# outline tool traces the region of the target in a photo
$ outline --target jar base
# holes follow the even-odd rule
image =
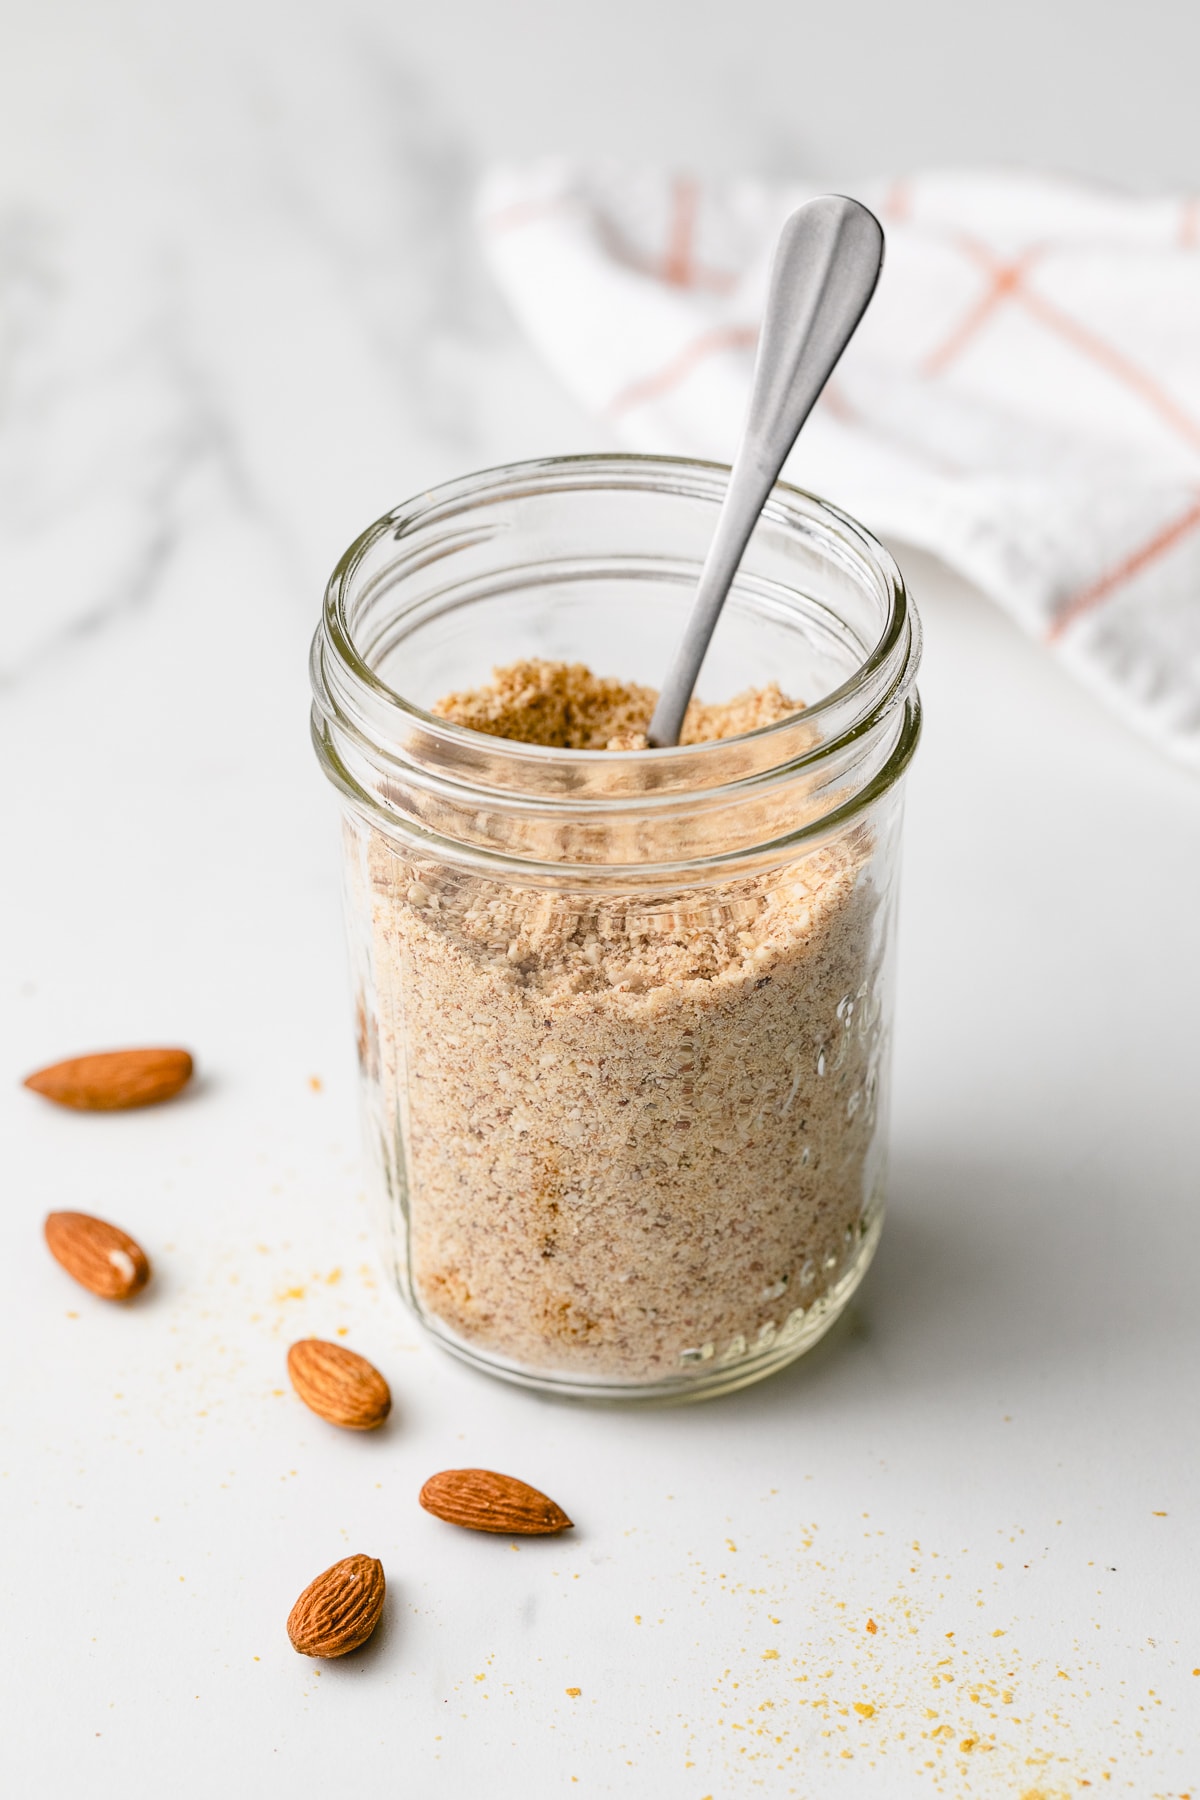
[[[455,1358],[492,1377],[549,1396],[604,1405],[681,1405],[726,1395],[776,1374],[807,1352],[828,1332],[858,1289],[875,1254],[883,1226],[884,1208],[879,1204],[867,1221],[855,1256],[836,1281],[794,1324],[788,1323],[766,1347],[753,1349],[733,1360],[712,1358],[677,1374],[649,1381],[580,1378],[538,1370],[489,1354],[452,1333],[443,1323],[413,1308],[428,1337]]]

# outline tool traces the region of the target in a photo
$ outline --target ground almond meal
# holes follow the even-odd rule
[[[392,1176],[408,1207],[410,1276],[422,1310],[474,1350],[541,1374],[643,1384],[679,1375],[695,1362],[736,1362],[808,1335],[823,1309],[814,1306],[868,1254],[877,1209],[882,931],[867,828],[859,826],[776,869],[644,900],[582,883],[560,892],[413,860],[398,842],[372,829],[368,846],[375,1029],[368,1056],[379,1077],[384,1142],[403,1145]],[[443,698],[435,712],[487,735],[579,749],[640,748],[656,696],[652,690],[594,676],[582,666],[525,661],[497,671],[491,686]],[[734,736],[793,714],[798,705],[772,686],[689,712],[683,742]]]

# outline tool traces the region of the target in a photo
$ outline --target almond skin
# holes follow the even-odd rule
[[[514,1477],[478,1469],[446,1470],[428,1479],[418,1496],[422,1507],[443,1520],[470,1529],[509,1535],[550,1535],[572,1527],[572,1522],[559,1506],[541,1492]]]
[[[52,1255],[75,1280],[95,1294],[106,1299],[122,1300],[131,1297],[146,1285],[151,1273],[149,1261],[138,1243],[114,1225],[85,1213],[63,1211],[49,1214],[44,1223],[44,1235]]]
[[[382,1564],[376,1559],[358,1553],[334,1564],[316,1578],[297,1599],[287,1620],[287,1632],[294,1648],[300,1654],[328,1659],[340,1657],[360,1648],[375,1631],[383,1610],[386,1586]]]
[[[287,1355],[288,1373],[296,1393],[310,1409],[329,1422],[351,1430],[366,1431],[381,1427],[391,1410],[391,1395],[387,1382],[368,1360],[340,1345],[319,1339],[306,1339],[291,1345]]]
[[[24,1085],[56,1103],[77,1110],[92,1111],[124,1110],[161,1102],[178,1095],[193,1073],[193,1059],[187,1051],[175,1048],[146,1048],[97,1053],[68,1059],[27,1076]]]

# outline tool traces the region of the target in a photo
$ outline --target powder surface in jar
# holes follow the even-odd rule
[[[658,695],[653,688],[595,676],[585,665],[528,659],[497,669],[489,686],[447,695],[433,705],[434,714],[491,736],[566,749],[631,750],[647,748],[646,734]],[[787,698],[773,682],[715,706],[693,699],[686,712],[680,742],[684,745],[727,739],[779,721],[799,710],[802,702]]]
[[[882,1179],[877,1150],[883,1044],[879,979],[886,922],[870,872],[872,838],[859,825],[766,869],[644,895],[577,880],[555,889],[414,857],[383,832],[371,830],[364,873],[370,888],[375,1029],[367,1054],[378,1085],[380,1139],[408,1224],[407,1266],[418,1305],[449,1337],[532,1372],[636,1383],[678,1375],[697,1362],[736,1363],[803,1339],[872,1246]],[[574,749],[640,749],[656,697],[651,689],[594,676],[583,666],[527,660],[497,671],[489,686],[444,697],[433,711],[485,735]],[[733,737],[793,714],[800,705],[773,686],[688,711],[684,743]]]

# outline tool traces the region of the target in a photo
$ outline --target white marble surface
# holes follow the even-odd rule
[[[852,1313],[808,1360],[760,1389],[699,1409],[644,1415],[556,1406],[479,1380],[426,1348],[379,1276],[364,1225],[333,808],[307,746],[305,650],[326,570],[357,528],[414,488],[498,459],[601,444],[519,344],[478,269],[465,212],[482,156],[597,147],[617,117],[630,154],[833,173],[888,161],[1023,153],[1146,181],[1200,181],[1184,86],[1200,26],[1165,4],[1110,9],[1107,30],[1083,32],[1084,8],[1006,7],[1003,27],[937,0],[830,21],[755,1],[734,22],[711,6],[449,8],[67,5],[34,13],[10,7],[0,91],[0,652],[4,781],[2,1412],[3,1784],[11,1794],[713,1795],[1186,1794],[1200,1781],[1200,1628],[1196,1136],[1198,788],[1100,712],[983,603],[938,569],[905,559],[926,615],[928,734],[912,780],[904,907],[892,1214],[877,1265]],[[163,1039],[194,1046],[202,1077],[187,1100],[137,1116],[71,1117],[18,1088],[30,1067],[86,1047]],[[568,1540],[520,1546],[454,1534],[414,1503],[428,1472],[464,1461],[512,1469],[547,1487],[579,1521]],[[322,1670],[293,1656],[282,1620],[311,1574],[360,1547],[384,1559],[391,1586],[386,1628],[363,1656]],[[397,1415],[378,1438],[340,1437],[284,1391],[287,1342],[342,1328],[393,1380]],[[158,1278],[135,1308],[113,1309],[74,1289],[39,1243],[44,1211],[68,1205],[115,1217],[147,1244]],[[856,77],[801,85],[806,56],[877,46]],[[744,40],[746,22],[778,33],[761,77]]]

